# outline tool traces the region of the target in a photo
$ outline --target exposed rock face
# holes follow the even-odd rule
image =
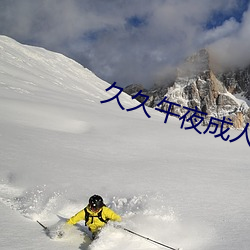
[[[128,86],[126,86],[123,90],[124,92],[130,95],[134,95],[140,91],[140,90],[144,90],[144,86],[141,84],[132,84]]]
[[[218,79],[219,79],[223,82],[230,93],[235,94],[239,93],[249,100],[250,100],[250,66],[249,66],[244,69],[230,70],[232,71],[225,72],[221,74],[218,74]]]
[[[188,58],[177,70],[177,76],[171,87],[167,86],[155,87],[149,90],[139,87],[144,91],[142,92],[150,97],[147,103],[147,106],[154,107],[166,96],[170,102],[178,103],[182,106],[188,107],[194,109],[197,107],[198,110],[208,114],[205,119],[205,124],[208,124],[211,116],[219,119],[226,118],[226,120],[231,119],[235,128],[243,128],[247,122],[250,122],[250,110],[246,102],[237,98],[232,94],[240,93],[247,97],[250,99],[250,67],[244,70],[233,71],[221,74],[216,74],[212,71],[210,63],[209,54],[207,50],[203,49],[194,55]],[[173,112],[182,116],[187,112],[187,110],[173,105]],[[138,91],[130,85],[130,89],[134,90],[126,92],[132,95],[137,93]],[[161,109],[168,110],[168,104],[163,102]]]

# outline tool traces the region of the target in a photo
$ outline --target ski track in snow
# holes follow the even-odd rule
[[[68,111],[69,115],[68,117],[65,110],[58,108],[52,108],[48,105],[34,104],[31,107],[30,103],[5,100],[1,102],[0,111],[0,115],[2,112],[2,121],[6,121],[27,126],[30,127],[44,129],[61,132],[71,133],[76,134],[81,133],[85,133],[91,129],[91,125],[84,121],[75,119],[70,117],[70,111]],[[8,114],[4,114],[4,110],[9,109]],[[22,112],[19,111],[21,107]]]

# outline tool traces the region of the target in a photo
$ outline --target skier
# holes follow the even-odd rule
[[[106,207],[101,196],[97,195],[94,195],[89,198],[89,203],[86,207],[70,218],[67,222],[67,224],[71,225],[75,224],[81,220],[85,220],[85,224],[89,229],[92,233],[92,238],[94,239],[97,235],[101,228],[105,226],[105,225],[109,220],[121,222],[121,217],[112,210],[110,208]]]

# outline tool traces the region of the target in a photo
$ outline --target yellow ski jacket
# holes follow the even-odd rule
[[[99,211],[95,212],[91,211],[88,207],[85,208],[89,214],[89,217],[87,221],[85,221],[86,224],[92,233],[94,233],[96,232],[106,224],[105,221],[111,220],[120,222],[121,221],[121,217],[112,210],[109,208],[105,206],[103,206]],[[67,224],[69,224],[73,225],[80,221],[81,220],[85,220],[85,210],[83,209],[73,216],[67,221]],[[99,216],[101,211],[101,216],[102,220],[101,221],[98,217],[98,214]]]

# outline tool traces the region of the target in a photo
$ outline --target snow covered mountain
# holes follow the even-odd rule
[[[62,239],[49,239],[35,220],[39,220],[52,229],[59,223],[65,223],[58,216],[69,218],[85,206],[90,196],[96,193],[102,195],[106,204],[122,216],[122,225],[131,230],[175,248],[180,247],[186,250],[233,250],[237,249],[248,250],[250,245],[249,234],[250,196],[249,147],[245,136],[234,142],[226,142],[210,133],[199,134],[194,130],[180,129],[180,122],[170,116],[166,125],[164,121],[165,115],[151,108],[146,108],[151,117],[147,118],[141,108],[131,111],[125,111],[140,104],[124,92],[118,97],[125,109],[121,110],[116,100],[101,105],[100,101],[111,98],[117,93],[116,89],[105,91],[110,85],[97,77],[91,72],[65,56],[40,48],[23,45],[5,36],[0,36],[0,203],[1,221],[0,248],[6,250],[21,249],[53,249],[112,250],[163,249],[160,246],[120,229],[116,229],[110,224],[102,231],[99,238],[91,243],[85,233],[84,221],[67,231]],[[240,130],[230,130],[228,134],[232,139],[240,135]]]
[[[186,59],[186,60],[177,70],[177,75],[175,80],[171,86],[156,86],[149,90],[143,89],[143,93],[150,96],[147,105],[154,108],[164,96],[167,96],[168,101],[176,103],[189,108],[195,109],[196,106],[199,111],[207,113],[205,120],[205,124],[208,125],[211,116],[220,119],[224,118],[232,120],[233,127],[238,128],[243,128],[246,124],[250,122],[250,109],[247,103],[250,103],[248,99],[249,95],[249,69],[234,71],[230,71],[226,73],[220,73],[214,71],[209,52],[205,49],[200,50],[200,51]],[[175,113],[183,116],[187,110],[180,108],[175,108]],[[132,95],[134,91],[130,91],[133,85],[125,88],[125,92]],[[160,107],[166,111],[168,108],[168,104],[164,104]]]

